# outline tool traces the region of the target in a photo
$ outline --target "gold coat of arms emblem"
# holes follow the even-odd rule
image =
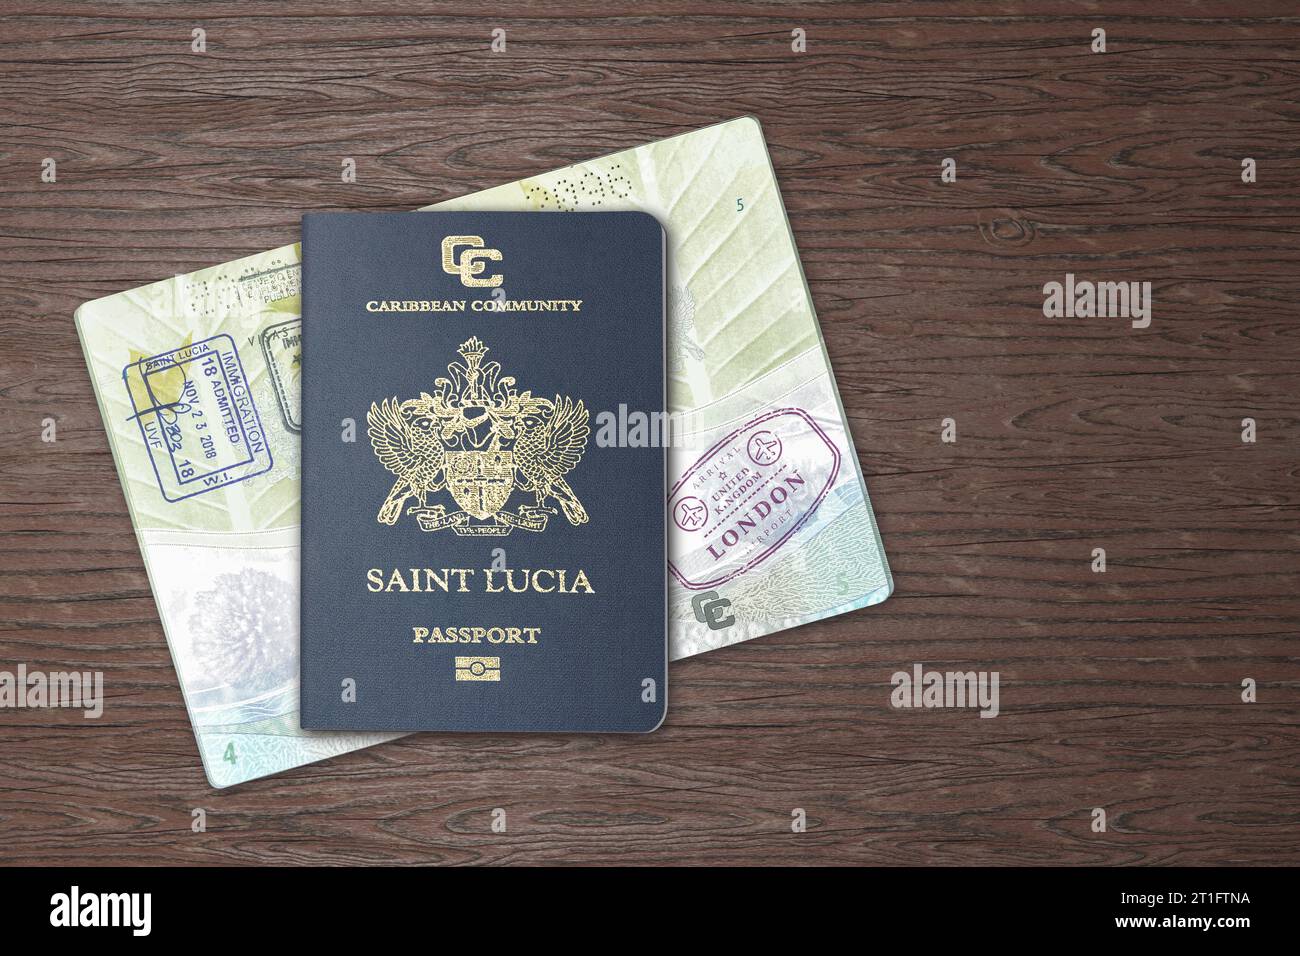
[[[590,434],[589,413],[582,401],[563,396],[548,399],[517,391],[514,377],[502,376],[499,362],[484,362],[489,349],[475,336],[457,348],[463,361],[447,365],[449,377],[435,379],[433,393],[402,401],[394,396],[372,404],[367,415],[368,435],[376,457],[397,478],[378,512],[377,521],[394,526],[404,513],[414,516],[421,530],[432,532],[449,528],[459,535],[506,535],[515,529],[543,532],[549,517],[561,512],[572,526],[588,522],[588,513],[565,477],[580,463]],[[515,490],[535,498],[511,511],[507,507]],[[456,509],[432,497],[446,491]]]

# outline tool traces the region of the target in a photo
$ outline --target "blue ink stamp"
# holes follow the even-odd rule
[[[228,334],[220,334],[125,366],[123,377],[163,498],[174,503],[266,472],[272,467],[272,453],[234,342]]]

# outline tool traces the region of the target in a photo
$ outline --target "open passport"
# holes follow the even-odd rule
[[[678,659],[881,602],[890,595],[892,580],[759,123],[741,118],[429,207],[469,211],[625,210],[651,212],[665,228],[667,241],[667,396],[677,423],[668,452],[669,658]],[[302,341],[300,247],[294,244],[87,303],[76,312],[77,326],[116,464],[209,780],[216,787],[228,786],[389,739],[393,734],[303,731],[299,718],[299,530]]]

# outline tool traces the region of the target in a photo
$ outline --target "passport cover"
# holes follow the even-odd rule
[[[318,730],[648,732],[660,725],[666,710],[666,456],[646,425],[664,417],[664,232],[655,217],[641,212],[587,212],[553,215],[505,212],[316,214],[303,217],[303,280],[302,409],[301,726]]]

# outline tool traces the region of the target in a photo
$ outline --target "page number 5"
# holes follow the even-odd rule
[[[744,202],[743,198],[736,198],[736,211],[741,213],[744,209]]]

